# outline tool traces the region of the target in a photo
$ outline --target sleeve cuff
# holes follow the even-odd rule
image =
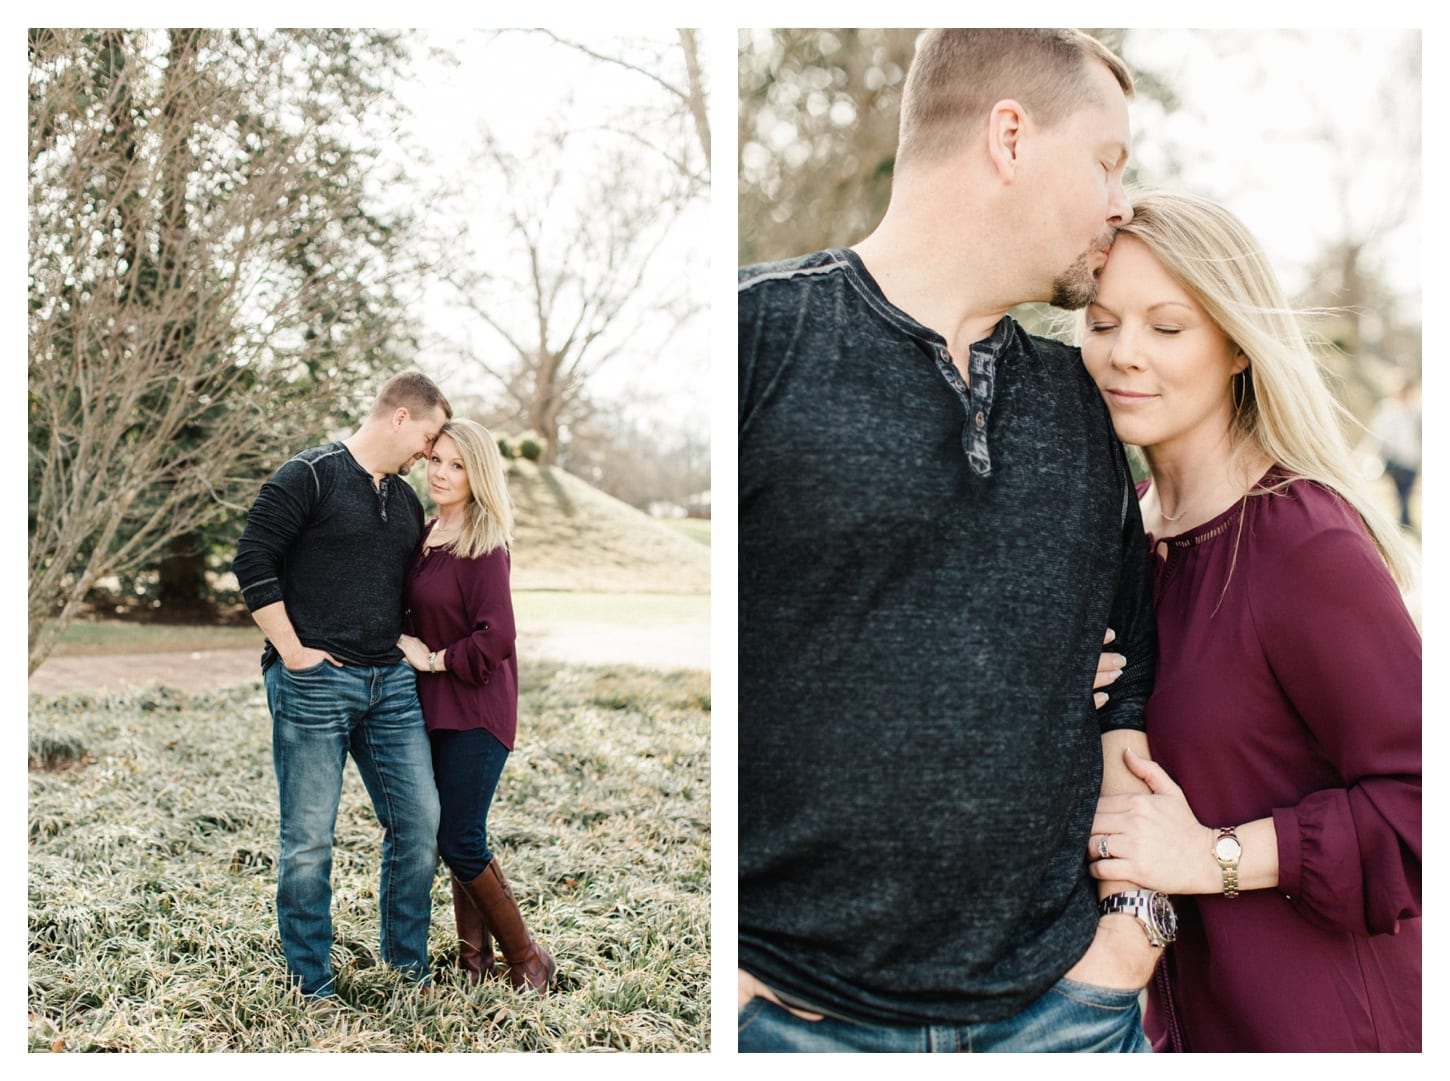
[[[272,578],[256,584],[242,588],[243,599],[250,613],[285,599],[284,592],[278,579]]]
[[[1275,828],[1278,860],[1278,891],[1292,900],[1299,897],[1302,887],[1302,842],[1299,820],[1295,808],[1275,808],[1272,813],[1272,820]]]

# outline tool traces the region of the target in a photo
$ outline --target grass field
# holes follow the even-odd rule
[[[107,696],[33,696],[30,702],[28,1046],[33,1051],[704,1051],[709,1047],[709,674],[664,674],[531,664],[521,689],[519,745],[508,763],[490,819],[490,839],[534,933],[560,961],[561,989],[545,1000],[525,998],[496,982],[471,990],[451,973],[452,919],[444,874],[435,881],[431,949],[439,988],[423,997],[378,963],[376,898],[380,831],[356,771],[349,766],[338,825],[334,870],[335,963],[345,1014],[326,1020],[307,1014],[287,989],[273,909],[277,820],[268,713],[261,691],[248,687],[190,699],[161,687]]]
[[[664,524],[688,537],[708,546],[711,541],[711,520],[695,518],[668,518],[670,519],[658,519]]]

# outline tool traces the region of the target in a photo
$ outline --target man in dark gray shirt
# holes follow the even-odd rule
[[[1104,405],[1073,348],[1026,334],[1005,312],[1038,299],[1077,309],[1090,300],[1116,226],[1132,216],[1121,181],[1129,150],[1127,69],[1095,40],[1070,30],[949,30],[924,35],[907,81],[891,205],[877,230],[857,246],[741,270],[739,289],[740,407],[739,1046],[740,1050],[1145,1050],[1136,1001],[1172,928],[1159,897],[1103,882],[1110,912],[1099,917],[1098,886],[1087,873],[1088,833],[1099,792],[1144,791],[1121,761],[1125,747],[1146,755],[1143,710],[1152,682],[1154,642],[1143,533],[1129,473]],[[1101,711],[1091,697],[1098,652],[1110,624],[1126,662]]]
[[[332,845],[345,761],[352,754],[384,830],[380,892],[382,958],[418,981],[427,978],[430,895],[437,859],[438,798],[414,673],[400,650],[407,570],[422,538],[422,503],[400,475],[429,453],[452,409],[436,385],[423,374],[409,371],[387,381],[363,425],[348,439],[303,451],[283,465],[262,487],[237,548],[234,569],[246,603],[267,638],[262,663],[273,728],[273,757],[281,802],[277,900],[279,925],[290,980],[309,1000],[333,997],[331,898]]]

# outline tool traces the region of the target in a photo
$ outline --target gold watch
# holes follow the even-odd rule
[[[1223,885],[1223,895],[1227,898],[1236,898],[1239,894],[1238,868],[1243,846],[1236,835],[1234,827],[1220,827],[1213,846],[1213,854],[1221,870]]]

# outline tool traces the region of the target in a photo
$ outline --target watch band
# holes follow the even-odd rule
[[[1177,929],[1177,919],[1168,896],[1160,892],[1143,889],[1134,889],[1113,894],[1099,901],[1099,916],[1121,913],[1135,917],[1143,928],[1152,946],[1162,948],[1175,940]]]

